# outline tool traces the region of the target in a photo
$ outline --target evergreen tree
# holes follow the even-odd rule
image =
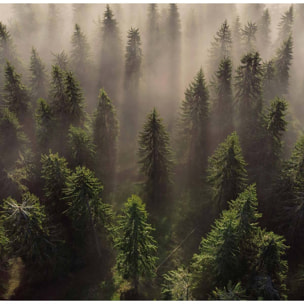
[[[261,53],[262,57],[268,57],[269,55],[271,40],[270,34],[271,32],[270,28],[271,20],[270,16],[269,11],[268,9],[265,9],[262,16],[259,21],[258,25],[257,38],[257,44],[258,48]]]
[[[279,31],[278,42],[278,44],[280,44],[284,41],[288,39],[291,34],[292,36],[292,30],[294,19],[293,5],[291,5],[287,11],[281,16],[281,20],[278,27]]]
[[[246,26],[245,24],[243,29],[241,29],[241,35],[243,44],[243,48],[244,48],[246,52],[253,52],[256,48],[255,44],[256,42],[256,35],[255,37],[258,28],[257,27],[256,23],[250,22],[248,22]]]
[[[287,40],[285,40],[281,46],[277,51],[276,57],[274,63],[275,63],[276,75],[276,88],[277,90],[276,95],[287,94],[288,92],[289,76],[289,72],[293,55],[292,56],[293,50],[293,43],[292,36],[289,36]]]
[[[92,140],[88,134],[84,129],[71,126],[69,130],[68,137],[68,156],[67,158],[70,165],[74,168],[78,166],[84,166],[90,169],[93,169],[94,165],[95,150],[95,146],[92,142]]]
[[[15,65],[17,62],[16,57],[15,50],[11,36],[11,35],[7,29],[6,25],[4,25],[1,21],[0,23],[0,65],[2,69],[5,65],[6,61],[8,61]]]
[[[22,84],[21,79],[21,75],[16,72],[14,67],[7,61],[5,69],[5,82],[3,95],[3,99],[4,103],[8,108],[12,112],[16,115],[19,121],[23,124],[29,122],[30,116],[29,118],[30,112],[30,98],[28,89]]]
[[[181,132],[180,134],[181,146],[186,148],[185,155],[185,164],[188,169],[188,179],[189,185],[193,186],[193,189],[196,193],[200,188],[202,179],[207,165],[208,145],[209,110],[209,101],[208,103],[209,94],[202,69],[200,69],[193,81],[185,91],[185,98],[181,107],[180,126]]]
[[[22,195],[22,202],[20,203],[9,197],[4,202],[1,217],[5,229],[5,233],[9,240],[10,252],[11,256],[21,257],[26,266],[31,267],[39,267],[40,270],[47,265],[50,261],[55,252],[55,244],[51,242],[44,209],[40,204],[37,197],[27,192]]]
[[[118,237],[117,237],[115,246],[118,250],[118,253],[116,265],[119,272],[123,277],[123,278],[131,281],[134,289],[134,297],[137,298],[140,278],[153,274],[156,262],[156,252],[157,248],[155,240],[151,234],[153,230],[150,224],[148,224],[147,219],[148,215],[145,209],[145,206],[137,195],[132,195],[125,203],[122,216],[120,216],[117,229],[119,233]]]
[[[123,56],[122,47],[119,30],[117,22],[114,18],[113,13],[109,5],[107,5],[102,23],[102,37],[101,41],[100,64],[100,79],[99,88],[102,86],[116,103],[118,99],[118,89],[120,89],[123,66],[122,60]]]
[[[217,139],[217,143],[222,142],[226,138],[228,134],[231,134],[234,129],[233,120],[233,107],[232,84],[231,86],[232,78],[232,63],[229,58],[225,58],[221,61],[216,73],[215,88],[215,93],[213,105],[213,123],[214,135],[213,137]]]
[[[272,99],[275,98],[277,92],[276,79],[276,73],[275,64],[274,60],[268,60],[270,61],[266,61],[262,64],[263,70],[263,91],[265,100],[268,105]]]
[[[105,207],[101,200],[101,194],[103,187],[92,171],[84,167],[76,167],[75,172],[67,178],[66,186],[63,190],[65,199],[69,206],[65,213],[71,218],[75,231],[79,236],[78,241],[75,245],[78,250],[86,244],[85,240],[91,236],[87,233],[92,233],[99,258],[101,255],[101,251],[98,234],[97,233],[98,225],[100,225],[105,217]]]
[[[162,214],[162,212],[168,210],[168,204],[170,200],[170,187],[171,181],[172,159],[171,151],[169,145],[169,137],[167,132],[159,115],[154,108],[153,111],[148,115],[147,120],[139,137],[139,163],[141,167],[141,172],[145,178],[145,188],[147,196],[148,208],[154,214]]]
[[[138,96],[139,82],[141,74],[142,52],[141,47],[141,43],[139,31],[140,30],[131,28],[128,33],[128,40],[126,49],[125,62],[124,88],[125,96],[123,107],[122,128],[122,137],[133,146],[136,132],[137,133],[138,128],[138,121],[139,101]]]
[[[237,134],[234,132],[221,144],[209,159],[208,173],[208,177],[207,179],[212,188],[213,197],[213,201],[216,205],[217,210],[221,211],[228,208],[228,202],[237,198],[238,194],[244,191],[247,185],[247,172],[245,168],[246,164],[243,158],[242,153]]]
[[[115,108],[106,93],[102,88],[99,94],[99,98],[97,107],[96,111],[94,115],[93,126],[93,142],[96,147],[96,164],[97,168],[95,170],[97,176],[103,182],[105,190],[105,194],[109,193],[113,190],[115,183],[116,160],[117,152],[117,139],[119,130],[118,126],[118,122],[116,116],[116,112]]]
[[[241,27],[240,18],[241,17],[237,16],[233,25],[232,32],[232,37],[233,45],[232,43],[233,50],[232,55],[233,53],[233,62],[237,62],[241,56],[242,55],[241,46],[241,40],[242,34]]]
[[[59,53],[55,54],[53,54],[55,58],[54,59],[54,66],[58,66],[61,70],[66,71],[66,72],[70,70],[69,63],[68,55],[66,54],[64,50]]]
[[[217,32],[213,40],[215,40],[211,43],[210,56],[210,75],[214,73],[215,71],[215,67],[218,67],[221,61],[226,57],[230,57],[231,53],[232,43],[232,36],[231,31],[227,22],[227,20],[225,20],[221,26],[221,27]]]
[[[30,84],[31,92],[34,104],[34,106],[38,98],[44,98],[44,100],[47,96],[47,87],[46,89],[47,82],[47,78],[45,66],[42,62],[36,50],[37,49],[32,48],[32,53],[30,61],[30,70],[32,74],[30,80]]]
[[[263,71],[260,58],[259,53],[249,53],[242,58],[241,63],[236,72],[235,82],[236,90],[236,100],[239,106],[239,122],[238,127],[242,149],[243,149],[245,159],[253,176],[257,175],[260,168],[260,154],[261,150],[257,150],[262,146],[263,133],[262,129],[262,109],[263,105],[262,90],[262,81]]]

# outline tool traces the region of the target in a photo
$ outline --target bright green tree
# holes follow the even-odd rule
[[[144,177],[145,190],[147,195],[148,209],[155,214],[163,214],[160,212],[168,210],[168,205],[170,198],[170,190],[172,166],[172,156],[169,144],[169,136],[157,111],[154,108],[153,111],[148,115],[142,131],[140,132],[139,139],[139,149],[138,153],[139,157],[140,170]]]
[[[208,175],[207,179],[212,188],[213,201],[216,205],[217,210],[220,211],[227,209],[229,201],[236,199],[239,194],[244,191],[247,185],[247,177],[246,164],[242,155],[242,152],[237,134],[234,132],[221,144],[219,146],[212,156],[209,158]]]
[[[141,277],[149,276],[154,274],[156,263],[156,252],[157,248],[156,243],[152,235],[153,228],[151,226],[147,221],[148,215],[145,209],[145,206],[137,195],[132,195],[127,201],[124,206],[123,213],[119,218],[117,229],[119,233],[118,237],[117,237],[115,246],[118,250],[118,254],[116,262],[117,269],[124,279],[131,281],[136,297],[138,294],[138,290]]]

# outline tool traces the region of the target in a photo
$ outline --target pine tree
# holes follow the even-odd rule
[[[262,16],[259,21],[258,25],[257,38],[257,45],[259,50],[260,50],[262,57],[268,57],[269,55],[271,40],[270,34],[271,32],[270,28],[271,22],[271,18],[269,13],[269,9],[265,9]]]
[[[225,20],[218,31],[217,32],[213,40],[215,40],[211,43],[210,56],[210,73],[208,74],[212,75],[215,71],[215,67],[218,67],[221,61],[226,57],[230,57],[231,53],[232,43],[232,36],[231,31],[227,22],[227,20]]]
[[[189,184],[194,186],[193,190],[196,192],[201,188],[201,183],[207,164],[207,159],[208,153],[207,149],[208,145],[209,110],[209,101],[208,103],[209,94],[202,69],[200,69],[193,81],[185,91],[185,98],[181,106],[180,125],[180,136],[181,146],[187,148],[185,156],[185,164],[188,169],[188,180]]]
[[[207,180],[212,188],[213,201],[216,205],[216,207],[219,212],[228,207],[228,202],[237,198],[238,194],[244,191],[247,185],[247,177],[246,164],[243,158],[242,153],[237,134],[234,132],[221,144],[209,159],[208,174]]]
[[[276,57],[274,62],[275,66],[276,74],[276,87],[277,91],[276,94],[278,95],[287,94],[288,92],[289,76],[289,72],[293,55],[293,43],[292,36],[289,36],[287,40],[285,40],[281,46],[277,51]]]
[[[117,269],[124,279],[131,281],[134,289],[134,297],[137,298],[140,279],[142,277],[153,275],[156,262],[156,252],[157,248],[155,240],[151,234],[153,230],[150,224],[148,224],[147,219],[148,215],[145,209],[145,206],[137,195],[132,195],[125,203],[122,216],[120,216],[117,229],[119,233],[118,237],[117,237],[115,246],[118,250],[118,254],[116,262]]]
[[[257,27],[256,23],[250,22],[248,22],[246,26],[245,24],[243,29],[241,29],[241,35],[243,44],[243,48],[244,48],[246,52],[253,52],[256,48],[256,44],[255,46],[256,40],[256,35],[255,37],[258,28]]]
[[[142,132],[140,132],[139,141],[139,163],[141,167],[141,172],[144,176],[145,180],[145,188],[147,195],[148,208],[152,214],[161,214],[163,212],[168,210],[168,204],[170,200],[170,189],[172,165],[172,157],[169,145],[169,137],[167,132],[159,115],[155,109],[148,115]]]
[[[5,69],[5,82],[3,95],[3,99],[4,103],[8,108],[12,112],[16,115],[19,121],[23,124],[27,122],[30,117],[30,98],[28,89],[22,84],[21,79],[21,75],[16,72],[14,67],[7,61]]]
[[[213,105],[213,122],[214,136],[217,140],[217,144],[221,142],[226,138],[228,134],[231,134],[234,129],[233,120],[233,107],[232,84],[232,63],[230,58],[225,58],[221,61],[216,73],[215,88],[215,93]]]
[[[139,100],[138,96],[139,82],[141,74],[142,52],[141,47],[141,43],[139,31],[140,30],[131,28],[128,33],[128,40],[126,49],[125,60],[124,90],[125,94],[124,102],[123,106],[122,129],[122,137],[128,142],[134,144],[134,140],[138,129],[138,122]]]
[[[22,195],[21,203],[9,197],[4,202],[1,217],[5,229],[5,233],[9,240],[10,252],[11,256],[17,257],[21,257],[26,266],[31,267],[38,267],[41,269],[47,266],[55,252],[55,244],[51,242],[44,209],[40,204],[37,197],[27,192]]]
[[[122,57],[123,59],[122,45],[118,26],[117,22],[114,18],[113,13],[109,5],[107,5],[102,23],[101,47],[100,58],[100,79],[99,88],[102,86],[116,103],[118,99],[118,89],[120,88],[122,75],[123,66]]]
[[[263,134],[262,127],[262,109],[263,105],[262,86],[262,81],[263,71],[260,58],[259,53],[249,53],[242,58],[241,63],[236,72],[235,82],[236,90],[236,101],[238,102],[239,110],[239,116],[238,133],[240,136],[241,145],[243,150],[245,159],[249,166],[250,171],[252,171],[254,177],[259,172],[260,160],[261,162],[259,149],[262,145]]]
[[[71,167],[74,168],[78,166],[84,166],[92,170],[94,166],[95,150],[95,146],[92,142],[92,140],[88,133],[84,129],[76,127],[71,126],[69,129],[68,138],[68,155],[67,159]]]
[[[45,66],[42,62],[35,48],[32,48],[32,53],[30,61],[30,70],[32,74],[30,79],[30,83],[31,93],[34,104],[34,106],[38,98],[44,98],[44,100],[47,96],[47,78]]]
[[[75,231],[79,235],[78,242],[75,246],[79,248],[83,247],[86,243],[85,240],[90,237],[89,232],[92,233],[99,258],[101,254],[99,239],[97,232],[98,225],[101,224],[104,217],[105,207],[101,200],[101,195],[103,187],[92,171],[84,167],[76,167],[75,172],[67,178],[66,186],[63,190],[65,199],[69,206],[65,213],[71,218]]]
[[[93,142],[96,147],[96,164],[97,168],[95,170],[97,176],[103,182],[105,190],[105,194],[110,193],[114,189],[115,181],[116,162],[117,150],[117,139],[119,130],[118,123],[116,116],[116,112],[115,108],[106,93],[102,88],[99,94],[99,98],[97,107],[96,111],[94,115],[93,126]]]
[[[0,65],[2,69],[5,65],[6,61],[8,61],[15,65],[17,62],[15,50],[11,36],[11,35],[7,29],[6,25],[4,25],[1,21],[0,24]]]
[[[291,34],[292,36],[292,30],[294,19],[293,5],[291,5],[287,11],[281,16],[281,20],[278,27],[279,31],[278,44],[280,44],[284,41],[288,39]]]

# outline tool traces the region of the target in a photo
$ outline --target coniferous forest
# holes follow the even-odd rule
[[[9,300],[300,300],[304,299],[304,22],[304,4],[104,4],[0,4],[0,299]]]

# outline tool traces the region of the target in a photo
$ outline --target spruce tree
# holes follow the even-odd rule
[[[231,53],[232,43],[232,36],[231,31],[227,22],[227,20],[225,20],[218,31],[214,37],[212,44],[211,42],[210,57],[210,75],[214,73],[217,66],[218,67],[221,61],[226,57],[230,57]]]
[[[168,210],[170,199],[170,190],[172,166],[172,157],[169,145],[169,136],[157,111],[154,108],[153,111],[148,115],[142,131],[140,132],[139,139],[139,152],[138,150],[140,168],[145,180],[144,182],[147,198],[148,209],[153,215],[160,214],[163,212]]]
[[[209,159],[208,174],[207,180],[212,188],[212,200],[216,206],[217,213],[228,208],[228,201],[235,200],[239,193],[243,192],[247,185],[247,177],[246,164],[243,157],[237,134],[234,132],[222,143],[220,145],[214,153]]]
[[[31,93],[33,101],[34,106],[38,98],[44,98],[44,100],[47,96],[47,78],[45,65],[42,62],[35,48],[32,48],[32,52],[30,62],[30,69],[31,73],[30,82]]]
[[[278,42],[276,42],[280,45],[283,42],[288,39],[291,34],[292,36],[292,30],[294,19],[293,5],[290,5],[289,9],[286,11],[284,13],[281,17],[281,20],[278,27],[279,31]]]
[[[263,70],[263,92],[266,104],[270,104],[270,101],[275,98],[277,92],[276,79],[276,71],[275,64],[274,60],[268,60],[270,61],[266,61],[262,64]]]
[[[116,103],[118,100],[118,89],[120,88],[123,68],[123,64],[122,60],[123,58],[122,45],[118,26],[117,22],[114,18],[113,13],[109,5],[107,5],[102,23],[101,36],[100,68],[100,79],[99,88],[102,87],[106,90],[111,97]]]
[[[256,48],[256,35],[255,37],[258,28],[257,27],[256,23],[250,22],[248,22],[246,26],[245,24],[243,29],[241,29],[241,35],[242,39],[243,47],[246,52],[253,52]]]
[[[277,51],[276,57],[274,62],[275,66],[276,74],[276,88],[277,90],[276,94],[280,96],[280,95],[289,93],[288,92],[289,78],[289,72],[293,55],[293,43],[292,36],[289,36],[288,39],[283,42],[281,46]]]
[[[14,67],[7,61],[5,69],[5,81],[3,93],[3,101],[10,111],[14,113],[22,124],[29,123],[30,115],[30,97],[28,89],[22,84],[21,79],[21,75],[16,72]]]
[[[147,219],[148,215],[145,209],[145,206],[137,195],[132,195],[127,201],[124,206],[123,213],[119,218],[117,229],[118,233],[119,233],[115,243],[118,253],[116,264],[117,269],[124,279],[131,281],[132,286],[134,289],[134,295],[135,299],[138,297],[140,278],[149,276],[153,274],[156,263],[156,252],[157,248],[155,240],[151,234],[153,230],[150,224],[148,224]]]
[[[122,128],[122,136],[125,140],[125,143],[129,142],[133,146],[135,137],[138,130],[138,122],[139,100],[138,96],[139,84],[141,73],[142,54],[140,34],[138,29],[131,28],[128,33],[128,40],[126,49],[125,60],[124,87],[124,95],[125,95],[123,107]]]
[[[6,25],[4,25],[1,21],[0,24],[0,65],[2,69],[5,65],[6,61],[8,61],[15,65],[17,62],[15,50],[11,36],[10,32],[7,29]]]
[[[117,139],[119,130],[115,107],[114,106],[105,91],[101,88],[99,95],[97,108],[94,115],[93,126],[93,142],[96,147],[96,167],[95,171],[98,178],[103,182],[105,190],[105,194],[109,193],[114,190],[115,182],[116,163],[117,149]]]
[[[185,92],[185,98],[181,105],[180,126],[180,145],[188,150],[185,151],[185,165],[187,169],[188,181],[189,186],[193,187],[193,191],[196,192],[201,188],[201,182],[204,175],[207,164],[208,148],[209,109],[209,94],[202,69],[201,68]]]
[[[214,138],[216,138],[218,143],[222,142],[226,138],[228,134],[231,134],[234,129],[233,118],[234,120],[233,114],[234,110],[233,106],[232,85],[232,63],[230,58],[225,58],[221,61],[216,73],[215,84],[215,91],[212,111],[213,117],[213,126]]]

